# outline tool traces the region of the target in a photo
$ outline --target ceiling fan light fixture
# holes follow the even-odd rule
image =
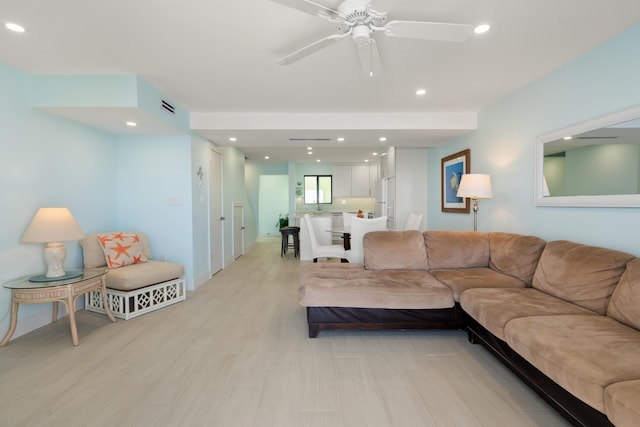
[[[491,27],[490,26],[489,24],[480,24],[475,27],[473,31],[474,31],[475,34],[483,34],[489,31]]]
[[[355,26],[352,31],[351,37],[357,46],[362,46],[370,42],[370,30],[368,26],[363,24]]]

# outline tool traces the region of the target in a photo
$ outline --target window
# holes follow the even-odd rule
[[[304,204],[332,204],[332,175],[304,175]]]

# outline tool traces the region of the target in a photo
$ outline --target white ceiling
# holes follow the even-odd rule
[[[491,23],[492,31],[460,43],[433,42],[393,38],[376,33],[384,73],[374,79],[364,78],[352,40],[344,40],[296,63],[286,66],[277,65],[278,60],[292,51],[335,32],[334,24],[267,0],[113,0],[106,2],[79,0],[2,0],[0,22],[16,21],[28,29],[23,35],[0,30],[0,61],[30,74],[137,74],[176,103],[200,117],[193,129],[219,145],[228,145],[232,135],[251,161],[263,161],[264,154],[271,154],[271,161],[298,160],[315,161],[316,154],[323,161],[362,161],[387,146],[434,146],[470,131],[468,125],[446,127],[451,115],[475,113],[621,32],[640,21],[640,0],[396,0],[388,19],[476,24]],[[123,111],[86,111],[68,112],[69,118],[112,130],[121,126]],[[427,125],[400,128],[391,120],[379,120],[385,115],[406,114],[417,116],[435,114],[443,120],[426,120]],[[272,114],[283,114],[279,129],[265,127],[262,120],[243,120],[251,117],[268,118]],[[124,129],[120,133],[157,133],[157,129]],[[330,138],[330,141],[292,141],[288,138]],[[369,126],[344,125],[353,116]],[[338,0],[315,0],[321,4],[336,8]],[[417,97],[414,93],[417,88],[426,88],[427,96]],[[306,145],[314,146],[314,156],[306,155]],[[306,117],[307,128],[299,125],[300,117]],[[377,138],[384,133],[388,140],[384,145]],[[331,120],[321,121],[326,112],[332,114]],[[336,142],[337,135],[346,137],[343,143]]]

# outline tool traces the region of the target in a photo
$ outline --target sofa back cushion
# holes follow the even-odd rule
[[[84,268],[93,268],[102,267],[107,265],[104,252],[97,238],[98,235],[115,234],[114,232],[101,232],[99,233],[92,233],[87,235],[82,239],[79,242],[82,248],[83,258],[83,264]],[[139,242],[142,248],[143,255],[148,259],[152,259],[149,239],[145,233],[138,231],[132,231],[139,236]]]
[[[614,291],[607,309],[607,316],[611,317],[626,325],[634,328],[640,330],[640,258],[636,258],[627,264],[626,269]]]
[[[363,239],[364,263],[366,269],[371,270],[408,269],[410,270],[427,269],[427,258],[423,235],[418,231],[376,231],[365,234]]]
[[[567,241],[554,241],[546,244],[533,277],[532,286],[537,289],[562,299],[576,304],[604,315],[612,293],[622,274],[627,263],[634,258],[632,255],[611,249],[585,245]]]
[[[531,286],[534,273],[543,250],[546,244],[544,240],[535,236],[529,236],[500,232],[489,232],[490,252],[490,267],[497,271],[517,278],[521,280],[529,286]]]
[[[430,270],[454,268],[466,268],[489,267],[489,262],[490,250],[489,237],[488,233],[469,231],[428,230],[424,232],[424,240],[427,251],[428,267]]]

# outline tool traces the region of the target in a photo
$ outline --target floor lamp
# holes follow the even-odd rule
[[[492,198],[492,188],[490,175],[486,174],[463,174],[457,193],[457,197],[471,198],[474,203],[473,207],[474,219],[474,231],[477,231],[477,224],[478,202],[479,198]]]

